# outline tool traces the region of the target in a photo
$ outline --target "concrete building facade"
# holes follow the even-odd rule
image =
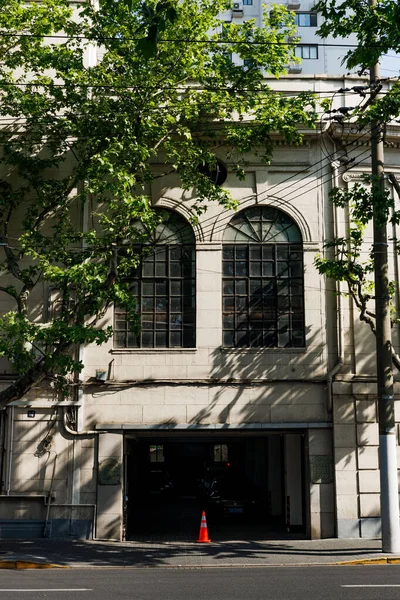
[[[344,210],[334,210],[327,197],[332,185],[351,186],[369,167],[369,138],[349,134],[345,149],[356,165],[350,170],[338,167],[334,128],[330,133],[306,132],[301,147],[289,146],[278,140],[269,167],[252,156],[243,182],[238,183],[228,162],[225,185],[240,202],[238,211],[230,213],[211,205],[195,227],[190,226],[191,198],[170,175],[152,187],[153,206],[165,211],[166,228],[146,272],[138,276],[144,319],[140,338],[130,337],[124,315],[113,309],[104,318],[115,327],[114,339],[101,346],[81,349],[84,364],[83,383],[72,402],[55,396],[50,388],[33,390],[28,397],[13,403],[2,414],[1,455],[1,536],[72,535],[110,539],[134,538],[143,531],[143,514],[159,514],[169,502],[152,502],[166,482],[152,487],[152,477],[170,479],[186,511],[197,510],[196,489],[206,472],[230,464],[257,494],[260,505],[259,525],[266,534],[293,531],[308,537],[368,537],[379,535],[379,475],[374,338],[348,298],[337,295],[334,283],[319,276],[314,263],[316,253],[324,253],[324,242],[349,227]],[[279,85],[307,87],[324,93],[356,84],[358,79],[287,77]],[[397,159],[398,133],[396,127],[386,133],[395,145],[387,151],[388,170],[400,176]],[[166,280],[176,289],[166,298],[163,286]],[[12,377],[3,363],[2,386]],[[397,253],[393,252],[393,276],[398,272]]]
[[[173,176],[158,179],[151,189],[152,205],[165,213],[156,248],[132,283],[142,305],[142,331],[138,337],[131,334],[125,315],[115,307],[104,318],[114,329],[114,338],[104,345],[82,348],[79,355],[85,366],[81,385],[71,401],[56,396],[51,387],[36,389],[0,413],[1,482],[0,497],[0,537],[75,536],[102,539],[132,539],[149,531],[161,535],[166,529],[161,517],[171,518],[178,534],[185,535],[198,526],[203,499],[199,489],[210,474],[232,468],[242,488],[254,489],[253,501],[257,500],[257,527],[264,536],[296,532],[310,538],[343,537],[373,537],[380,534],[380,499],[374,339],[367,325],[359,321],[355,306],[334,283],[319,276],[314,262],[317,254],[325,254],[324,243],[336,235],[347,235],[349,225],[347,211],[333,208],[327,195],[333,186],[351,187],[370,166],[369,133],[342,132],[322,121],[317,131],[304,132],[303,145],[295,147],[276,139],[272,162],[267,167],[255,156],[249,157],[245,180],[238,182],[222,148],[219,157],[227,176],[223,184],[240,203],[236,213],[211,204],[196,226],[191,225],[193,194],[182,190]],[[316,37],[319,16],[312,12],[312,2],[291,3],[287,6],[297,12],[301,65],[288,65],[289,75],[274,83],[279,90],[305,90],[335,98],[333,106],[355,105],[352,86],[361,84],[358,77],[334,76],[347,49]],[[234,2],[221,20],[260,18],[261,1]],[[398,127],[388,127],[386,161],[391,173],[400,178]],[[8,363],[1,361],[0,386],[6,388],[13,376]],[[398,282],[399,269],[393,229],[392,276]],[[353,161],[353,168],[339,166],[343,151]],[[230,531],[235,533],[236,521],[228,519]],[[400,379],[396,373],[396,393],[400,393]],[[398,346],[398,330],[393,328],[394,342]],[[0,305],[4,311],[9,308],[0,296]],[[351,90],[335,96],[339,88]],[[397,418],[400,424],[400,395]]]

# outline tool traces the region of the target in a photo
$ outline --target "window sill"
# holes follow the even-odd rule
[[[221,347],[220,349],[221,353],[228,354],[248,354],[269,353],[280,354],[284,353],[291,354],[301,354],[307,351],[307,347],[291,348],[237,348]]]
[[[148,354],[171,353],[193,353],[197,352],[197,348],[114,348],[109,351],[109,353],[114,355],[127,354]]]

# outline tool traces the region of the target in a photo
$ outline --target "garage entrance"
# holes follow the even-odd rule
[[[128,539],[134,540],[139,538],[197,540],[202,509],[206,511],[210,536],[215,540],[277,539],[295,535],[305,536],[304,465],[304,434],[284,432],[254,435],[230,432],[222,436],[193,434],[180,435],[172,432],[168,435],[153,432],[126,435],[125,488],[126,493],[125,524]]]

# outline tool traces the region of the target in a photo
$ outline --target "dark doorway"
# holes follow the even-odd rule
[[[214,539],[262,539],[287,537],[299,532],[304,538],[304,523],[287,528],[287,505],[285,493],[285,472],[288,458],[283,451],[285,434],[259,436],[189,437],[159,437],[153,436],[133,436],[126,439],[127,466],[126,473],[127,509],[126,513],[127,539],[197,540],[201,515],[205,509],[210,533]],[[299,495],[305,493],[301,474]]]

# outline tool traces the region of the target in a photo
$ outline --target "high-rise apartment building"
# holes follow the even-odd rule
[[[314,2],[310,0],[277,0],[276,4],[283,4],[290,10],[295,12],[295,17],[298,34],[296,38],[287,41],[298,42],[295,53],[301,60],[300,64],[295,63],[288,65],[288,72],[295,74],[304,74],[308,75],[323,74],[337,75],[346,73],[347,69],[341,64],[351,44],[356,43],[355,37],[343,39],[330,37],[325,40],[316,34],[321,21],[321,15],[313,11]],[[262,25],[262,15],[264,2],[260,0],[233,0],[232,7],[224,12],[222,16],[223,21],[228,22],[232,21],[239,22],[251,19],[255,19],[258,26]]]

